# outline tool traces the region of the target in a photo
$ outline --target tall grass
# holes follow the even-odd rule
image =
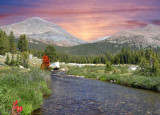
[[[69,67],[68,75],[69,74],[74,75],[85,76],[87,78],[97,78],[97,77],[102,75],[105,71],[105,67],[103,66],[90,66],[78,67],[73,66]]]
[[[46,94],[50,94],[51,92],[50,88],[49,90],[50,77],[50,73],[46,71],[43,71],[39,69],[33,68],[32,70],[24,72],[19,71],[19,69],[3,70],[5,72],[0,71],[0,111],[2,115],[10,115],[11,113],[12,103],[16,100],[18,100],[19,104],[19,106],[22,106],[23,108],[22,115],[24,114],[25,115],[30,114],[33,110],[37,109],[42,105],[43,101],[43,95]]]
[[[113,67],[113,71],[107,72],[105,72],[104,68],[106,67],[92,66],[93,67],[85,66],[80,68],[78,67],[72,67],[74,66],[70,67],[69,68],[68,74],[77,75],[85,76],[87,78],[99,78],[99,80],[104,81],[110,82],[127,86],[139,88],[152,90],[160,92],[160,77],[149,76],[145,76],[137,73],[137,71],[132,71],[127,69],[129,68],[121,66],[115,66],[117,67],[111,66]]]
[[[127,86],[139,88],[152,90],[160,92],[160,77],[149,77],[147,76],[133,75],[128,76],[116,74],[109,74],[107,75],[102,76],[101,75],[100,80],[105,81],[112,82],[110,81],[115,81],[115,83],[120,84]]]

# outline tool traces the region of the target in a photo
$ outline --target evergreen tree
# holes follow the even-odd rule
[[[9,55],[8,53],[5,61],[5,64],[8,65],[10,64],[10,60]]]
[[[143,57],[142,56],[141,61],[139,65],[140,69],[139,70],[142,74],[147,75],[148,75],[150,71],[149,62]]]
[[[11,66],[15,66],[16,63],[14,58],[14,54],[12,54],[12,56],[10,64]]]
[[[57,54],[55,49],[54,46],[50,45],[49,44],[46,48],[44,53],[49,57],[50,61],[50,62],[57,61]]]
[[[5,32],[1,30],[0,31],[0,55],[4,55],[6,54],[4,53],[9,51],[9,39]]]
[[[117,56],[115,56],[114,61],[115,64],[120,64],[120,58]]]
[[[158,61],[155,53],[153,53],[150,59],[150,65],[151,69],[150,67],[150,72],[154,74],[155,75],[159,74],[158,73],[159,67],[159,62]]]
[[[17,66],[19,66],[20,62],[20,58],[18,54],[17,53],[16,65]]]
[[[149,56],[148,49],[147,52],[148,53],[146,58],[142,57],[141,59],[141,63],[139,65],[140,67],[140,71],[143,75],[147,75],[148,77],[148,75],[152,76],[153,75],[157,75],[159,72],[159,63],[157,59],[156,54],[151,51],[150,54],[150,59]]]
[[[18,43],[18,47],[19,51],[23,52],[28,51],[28,40],[25,34],[24,34],[20,36]]]
[[[112,70],[112,66],[110,61],[107,61],[106,64],[105,70],[107,71],[111,71]]]
[[[15,53],[16,51],[15,38],[13,32],[10,32],[9,39],[9,50],[11,53]]]
[[[20,65],[21,65],[26,68],[30,67],[29,66],[29,53],[27,52],[22,52],[21,54],[21,58]]]

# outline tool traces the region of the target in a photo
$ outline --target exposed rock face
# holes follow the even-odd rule
[[[90,41],[90,43],[93,43],[102,41],[107,39],[111,37],[109,36],[105,36],[101,38],[99,38],[95,40]]]
[[[127,42],[133,44],[133,43],[137,45],[147,46],[149,45],[156,46],[160,45],[160,26],[157,26],[155,25],[150,24],[148,25],[143,28],[142,28],[131,30],[122,31],[117,33],[111,37],[107,39],[108,41],[118,43],[125,43]]]
[[[33,17],[33,18],[28,19],[21,22],[5,26],[0,26],[0,28],[4,30],[8,34],[11,32],[9,31],[13,31],[16,37],[18,37],[22,34],[26,34],[29,39],[39,41],[45,43],[50,43],[59,45],[64,46],[69,46],[76,45],[84,43],[88,43],[87,42],[79,39],[70,34],[63,29],[59,26],[53,23],[42,19],[37,17]]]

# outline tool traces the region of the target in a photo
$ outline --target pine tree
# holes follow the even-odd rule
[[[16,65],[17,66],[19,66],[20,62],[20,58],[18,54],[17,53]]]
[[[7,35],[4,31],[0,30],[0,55],[4,55],[6,54],[4,53],[9,51],[9,39]]]
[[[150,68],[151,66],[150,70],[152,74],[153,73],[155,75],[157,75],[159,71],[158,72],[159,68],[159,62],[158,61],[155,53],[153,53],[150,59],[151,59],[150,62]]]
[[[21,55],[21,62],[20,62],[23,67],[28,68],[29,66],[29,53],[27,52],[22,52]]]
[[[16,51],[15,38],[13,32],[10,32],[9,39],[9,50],[11,53],[15,53]]]
[[[107,71],[111,71],[112,70],[112,66],[110,61],[107,61],[106,64],[105,70]]]
[[[12,56],[10,64],[11,66],[15,66],[15,62],[14,55],[13,53]]]
[[[18,43],[18,47],[19,51],[23,52],[28,51],[28,40],[25,34],[24,34],[20,36]]]
[[[8,53],[5,61],[5,64],[8,65],[10,64],[10,60],[9,55]]]
[[[143,57],[142,56],[141,61],[139,64],[140,69],[139,70],[142,74],[146,75],[149,74],[150,70],[149,62]]]
[[[50,45],[48,45],[45,50],[45,55],[46,55],[49,57],[50,61],[50,62],[57,61],[57,54],[55,49],[54,46]]]
[[[141,63],[139,64],[140,68],[140,72],[143,74],[148,76],[148,75],[152,76],[153,75],[157,75],[159,72],[159,62],[157,58],[155,53],[151,52],[148,52],[148,49],[147,52],[148,53],[146,58],[142,57],[141,59]],[[149,55],[150,53],[150,57]]]

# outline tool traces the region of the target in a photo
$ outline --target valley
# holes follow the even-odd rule
[[[160,115],[160,14],[160,0],[0,0],[0,115]]]
[[[152,96],[158,97],[159,93],[153,93],[155,92],[128,88],[120,85],[142,89],[152,90],[160,93],[159,77],[160,75],[160,65],[159,67],[160,59],[159,34],[159,26],[152,25],[148,25],[143,28],[132,30],[121,31],[112,36],[106,36],[96,40],[98,41],[87,42],[79,39],[73,36],[55,24],[47,21],[40,18],[34,17],[18,23],[1,27],[0,34],[0,75],[3,77],[0,77],[0,91],[4,93],[0,96],[5,102],[8,98],[3,98],[5,93],[10,99],[9,102],[5,103],[5,109],[0,104],[0,110],[4,115],[13,112],[8,108],[11,108],[10,102],[19,97],[19,102],[23,109],[22,114],[30,114],[37,115],[35,111],[40,110],[40,114],[63,114],[64,112],[70,114],[81,114],[88,113],[99,114],[122,113],[132,114],[143,113],[147,114],[148,113],[157,114],[160,109],[153,110],[147,105],[145,101],[139,106],[140,109],[136,111],[136,108],[130,106],[131,103],[134,107],[136,103],[129,102],[133,100],[128,97],[128,93],[122,91],[132,92],[135,97],[140,95],[136,93],[150,94],[150,100],[155,101]],[[93,93],[96,92],[102,93],[109,97],[108,93],[114,95],[116,90],[113,87],[121,88],[122,93],[116,95],[121,97],[113,103],[106,97]],[[59,68],[54,68],[49,65],[54,64],[55,61],[61,64]],[[13,99],[9,95],[10,91],[12,93],[19,88]],[[130,109],[124,108],[120,105],[123,104],[130,107]],[[59,86],[63,87],[63,91],[59,93]],[[105,99],[105,103],[95,98]],[[94,83],[98,89],[94,88],[94,90],[88,90],[93,88]],[[56,73],[54,69],[59,69],[60,72]],[[51,102],[54,102],[57,107],[55,108]],[[75,89],[69,87],[76,85],[74,84],[79,84],[74,87]],[[65,93],[66,91],[70,92],[67,96]],[[85,97],[82,101],[78,99],[83,97]],[[10,90],[6,92],[5,87]],[[124,94],[126,95],[126,98],[122,98]],[[133,98],[138,102],[139,102],[139,99]],[[116,108],[113,112],[112,106]],[[30,103],[27,102],[28,98],[30,99]],[[84,104],[84,107],[81,107],[80,104]],[[12,84],[16,85],[12,89]],[[115,100],[115,97],[111,98],[111,100]],[[68,104],[68,106],[63,105],[63,103]],[[59,74],[62,70],[63,75]],[[27,92],[18,92],[23,90]],[[44,97],[49,97],[44,100],[43,102]],[[40,67],[46,72],[39,69]],[[134,70],[130,69],[134,66]],[[30,88],[26,86],[30,84]],[[73,96],[81,96],[78,98]],[[151,107],[155,108],[158,106],[153,106]],[[30,98],[31,94],[34,97]],[[47,60],[47,64],[45,65],[46,60]],[[47,56],[47,59],[43,58]],[[23,83],[24,87],[21,87]],[[84,92],[79,95],[80,92]],[[41,105],[43,109],[40,109]],[[145,105],[145,107],[140,107]],[[91,110],[88,106],[92,108]],[[120,106],[121,112],[119,109]]]

